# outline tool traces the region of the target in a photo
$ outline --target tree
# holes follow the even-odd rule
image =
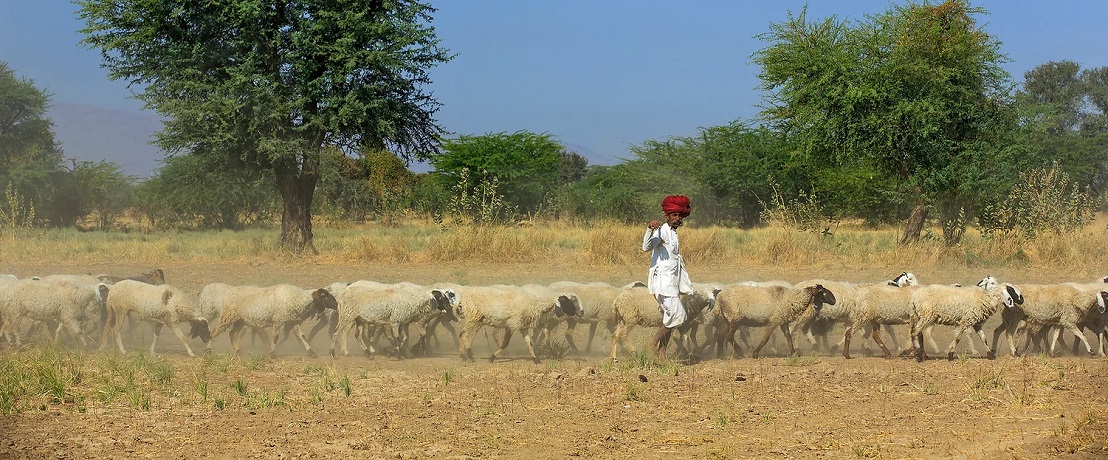
[[[999,41],[987,34],[972,16],[985,13],[961,0],[951,0],[937,5],[908,3],[853,25],[833,18],[809,23],[804,12],[781,23],[771,24],[769,32],[759,37],[770,44],[754,54],[754,60],[762,69],[759,76],[768,104],[761,114],[796,141],[801,152],[828,165],[860,165],[899,177],[901,190],[912,199],[913,207],[900,241],[904,244],[918,239],[930,205],[938,205],[949,242],[956,242],[962,216],[971,211],[981,172],[1015,125],[1009,102],[1009,76],[999,65],[1006,59],[999,51]]]
[[[1108,118],[1105,114],[1108,107],[1108,67],[1081,70],[1080,65],[1072,61],[1059,61],[1042,64],[1025,73],[1023,85],[1016,95],[1023,123],[1030,131],[1029,140],[1039,159],[1035,168],[1056,167],[1079,186],[1090,187],[1097,192],[1105,192],[1105,182],[1108,178]]]
[[[336,146],[350,153],[366,147],[392,150],[406,160],[435,155],[442,130],[433,118],[440,105],[424,88],[431,82],[427,70],[454,57],[441,47],[431,23],[434,8],[414,0],[372,1],[339,1],[309,0],[263,3],[247,0],[200,2],[177,0],[80,0],[80,14],[86,23],[84,44],[100,49],[110,76],[144,88],[137,97],[166,118],[165,129],[158,134],[156,143],[168,152],[232,158],[250,168],[272,172],[283,201],[281,241],[293,249],[315,251],[311,225],[311,209],[322,153]]]
[[[498,182],[498,190],[509,203],[524,212],[534,212],[544,204],[544,200],[563,180],[563,169],[571,158],[565,154],[564,147],[548,134],[538,134],[525,131],[511,133],[491,133],[479,136],[463,136],[443,142],[443,153],[430,160],[437,173],[448,177],[450,183],[457,183],[464,175],[467,179],[463,192],[470,193],[479,187],[481,181],[494,180]]]
[[[0,189],[8,189],[9,185],[13,194],[28,201],[22,205],[40,210],[39,218],[51,218],[50,213],[41,211],[49,207],[56,194],[54,187],[62,170],[63,154],[54,137],[52,122],[46,116],[50,95],[36,87],[31,80],[18,78],[6,62],[0,61]]]
[[[225,157],[193,155],[168,157],[157,174],[143,183],[136,192],[138,205],[152,223],[158,221],[176,226],[239,230],[252,221],[272,216],[277,205],[273,178],[256,169],[246,167]]]

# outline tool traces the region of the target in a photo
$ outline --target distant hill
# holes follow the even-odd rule
[[[66,157],[86,161],[105,160],[119,164],[124,173],[146,179],[159,167],[164,153],[150,143],[154,134],[162,128],[159,116],[152,113],[145,113],[78,104],[54,103],[48,113],[54,124],[56,138],[61,144]]]

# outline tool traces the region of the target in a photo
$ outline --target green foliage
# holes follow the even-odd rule
[[[768,92],[764,116],[796,143],[799,152],[826,169],[840,166],[868,168],[901,178],[900,193],[909,193],[916,204],[934,203],[965,212],[983,186],[978,180],[991,152],[997,150],[1015,126],[1008,100],[1008,76],[999,65],[1006,59],[999,51],[999,42],[985,31],[972,17],[985,12],[960,0],[951,0],[938,5],[908,3],[854,25],[834,18],[809,23],[805,10],[783,22],[771,24],[769,32],[760,36],[769,45],[755,54],[754,61],[761,66],[761,88]]]
[[[1031,171],[1022,176],[1020,180],[1011,190],[1006,198],[989,207],[982,218],[981,226],[983,233],[1015,234],[1030,237],[1049,232],[1064,234],[1075,231],[1090,222],[1099,203],[1089,193],[1073,183],[1065,173],[1053,168],[1044,168]]]
[[[59,167],[63,159],[62,154],[55,140],[51,121],[45,117],[50,98],[49,94],[35,87],[31,80],[18,78],[6,62],[0,61],[0,179],[8,178],[11,170],[22,164],[40,162],[53,167]]]
[[[271,218],[277,210],[278,206],[273,177],[258,170],[227,162],[228,158],[196,155],[168,157],[162,168],[136,190],[136,207],[153,223],[161,227],[223,229],[240,230],[250,223]]]
[[[19,229],[27,229],[33,226],[35,213],[34,207],[30,204],[13,188],[11,184],[8,184],[4,191],[3,199],[0,203],[0,228],[3,228],[5,234],[12,235]]]
[[[157,144],[170,153],[212,157],[260,171],[273,171],[283,202],[282,241],[296,250],[312,248],[311,208],[322,155],[334,146],[349,152],[366,148],[391,150],[404,158],[426,158],[436,152],[442,131],[433,118],[440,104],[423,89],[431,82],[427,70],[454,57],[441,47],[430,21],[434,8],[416,1],[364,2],[288,1],[267,7],[248,0],[213,2],[125,0],[81,0],[79,14],[86,24],[84,44],[100,49],[110,77],[143,87],[138,97],[166,118],[165,129],[157,135]]]
[[[451,184],[456,184],[454,196],[462,195],[467,196],[479,195],[478,188],[487,187],[493,182],[506,202],[506,207],[518,209],[522,213],[535,213],[548,203],[547,198],[563,183],[564,178],[579,174],[579,160],[565,153],[564,147],[548,134],[537,134],[525,131],[511,133],[491,133],[479,136],[463,136],[443,141],[444,153],[430,159],[438,174],[446,176]]]
[[[503,224],[517,221],[518,213],[516,208],[507,202],[504,196],[500,191],[500,182],[495,176],[491,177],[487,175],[476,181],[476,187],[469,186],[473,182],[469,169],[465,168],[460,173],[448,207],[454,225],[485,224]]]

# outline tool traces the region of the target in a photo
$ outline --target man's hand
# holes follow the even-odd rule
[[[657,220],[653,220],[648,224],[648,228],[651,230],[655,230],[659,228],[660,228],[661,223]]]

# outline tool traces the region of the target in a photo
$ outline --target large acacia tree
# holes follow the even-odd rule
[[[936,207],[944,216],[944,233],[950,243],[960,238],[959,220],[964,230],[964,214],[995,171],[988,170],[996,160],[1003,136],[1013,126],[1009,100],[1011,78],[999,65],[1005,61],[996,38],[986,33],[973,17],[985,12],[961,0],[953,0],[938,4],[910,2],[855,23],[830,18],[809,23],[805,12],[769,26],[771,31],[759,37],[769,44],[753,56],[760,69],[761,88],[768,91],[767,106],[762,114],[798,143],[799,154],[831,164],[872,165],[883,174],[896,176],[913,207],[900,242],[904,243],[918,239],[929,208]]]
[[[81,0],[79,12],[86,23],[84,44],[101,49],[105,65],[112,79],[124,79],[141,89],[137,97],[168,119],[156,142],[169,153],[227,157],[231,163],[273,172],[283,201],[282,242],[295,250],[314,249],[311,222],[311,205],[323,152],[337,146],[350,153],[367,148],[392,150],[406,160],[426,158],[436,151],[442,131],[433,117],[440,105],[424,88],[430,81],[427,70],[454,57],[440,43],[430,22],[434,8],[414,0],[231,0],[198,2],[183,0]]]

